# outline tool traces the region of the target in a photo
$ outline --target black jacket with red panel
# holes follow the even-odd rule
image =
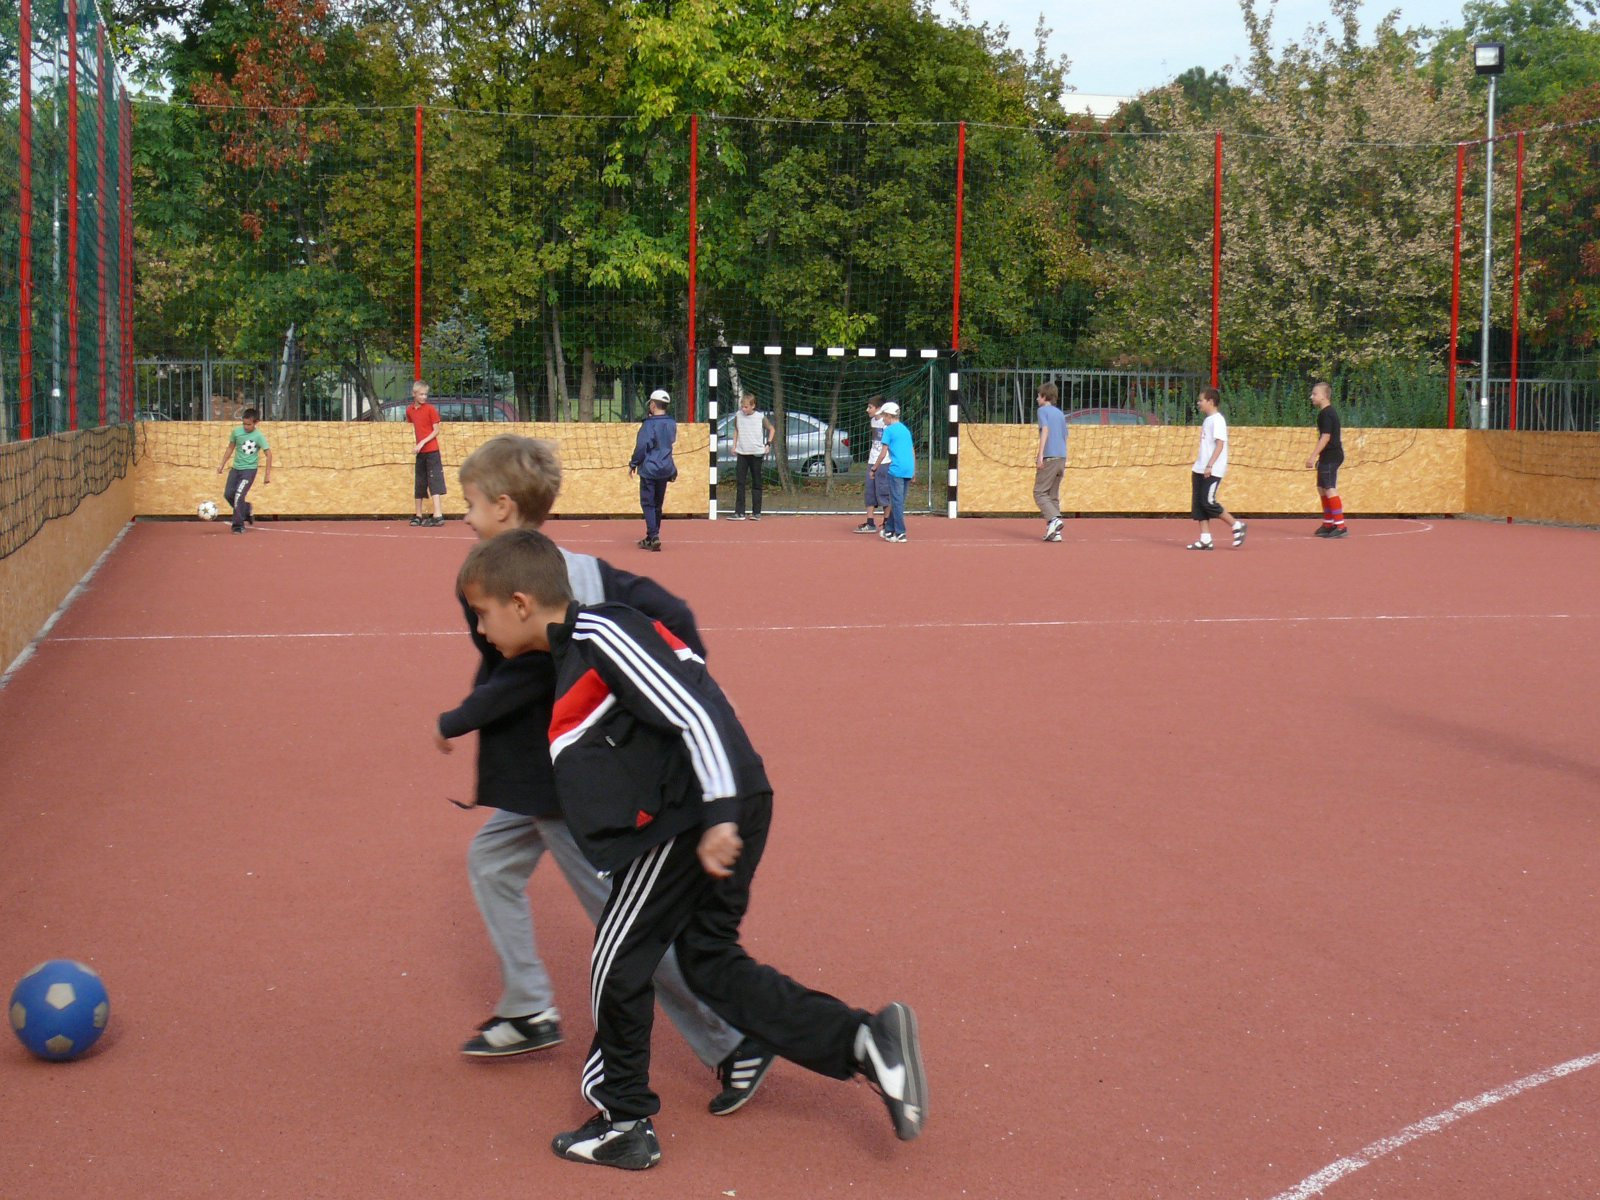
[[[763,765],[720,688],[706,671],[703,659],[660,623],[624,605],[608,603],[589,607],[572,604],[564,624],[550,626],[551,652],[556,664],[556,697],[550,731],[550,752],[562,814],[581,849],[599,870],[615,871],[646,851],[677,836],[739,818],[741,799],[771,790]]]
[[[550,655],[535,651],[507,660],[477,630],[477,617],[458,593],[472,639],[481,656],[472,691],[459,707],[439,715],[438,728],[446,738],[456,738],[475,730],[479,732],[476,801],[480,805],[543,818],[559,815],[546,743],[555,691],[555,671]],[[687,604],[652,580],[616,569],[604,560],[563,550],[573,594],[585,602],[620,601],[658,618],[704,656],[695,617]]]

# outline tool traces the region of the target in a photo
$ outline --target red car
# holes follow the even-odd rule
[[[1065,421],[1070,425],[1098,424],[1103,425],[1158,425],[1164,423],[1157,414],[1126,408],[1082,408],[1065,413]]]

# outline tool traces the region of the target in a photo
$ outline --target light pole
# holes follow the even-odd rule
[[[1505,46],[1500,41],[1474,44],[1474,69],[1476,74],[1488,76],[1488,91],[1486,137],[1486,169],[1484,251],[1480,377],[1480,428],[1489,429],[1489,391],[1492,255],[1492,211],[1493,195],[1495,94],[1497,78],[1505,69]]]

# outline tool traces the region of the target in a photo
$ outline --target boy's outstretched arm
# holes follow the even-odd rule
[[[548,703],[553,700],[555,685],[555,664],[549,654],[533,652],[505,660],[454,709],[440,714],[436,726],[436,744],[441,751],[448,752],[448,740],[479,729],[528,705],[542,701]]]

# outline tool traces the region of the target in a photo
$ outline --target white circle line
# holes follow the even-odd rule
[[[1600,1052],[1573,1059],[1473,1097],[1406,1127],[1395,1134],[1369,1144],[1352,1155],[1337,1160],[1307,1178],[1289,1190],[1278,1193],[1272,1200],[1305,1200],[1322,1194],[1329,1186],[1412,1142],[1441,1130],[1466,1117],[1560,1078],[1600,1064]]]
[[[1600,613],[1562,613],[1410,614],[1318,614],[1298,616],[1201,616],[1107,619],[1069,619],[998,621],[940,621],[732,626],[709,625],[701,627],[704,633],[878,632],[888,630],[961,630],[1108,627],[1136,627],[1344,623],[1585,621],[1600,619]],[[463,629],[421,631],[374,631],[370,630],[135,634],[54,636],[48,640],[55,644],[112,642],[361,639],[458,637]]]

